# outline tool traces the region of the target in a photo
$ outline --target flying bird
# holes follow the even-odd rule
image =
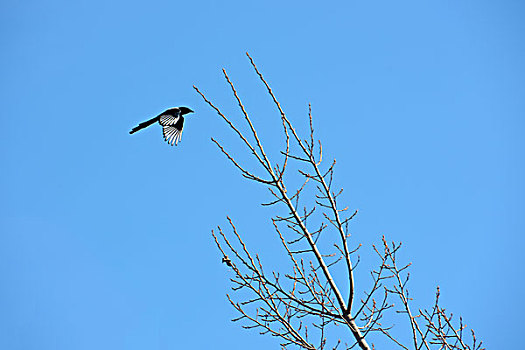
[[[163,112],[157,116],[151,119],[141,123],[130,131],[129,133],[132,134],[157,122],[162,126],[163,130],[163,134],[164,140],[173,146],[173,144],[177,145],[181,140],[184,122],[184,118],[183,115],[195,112],[187,107],[175,107],[167,110]]]

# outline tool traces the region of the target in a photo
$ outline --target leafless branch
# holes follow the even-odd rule
[[[378,267],[371,272],[372,285],[354,309],[355,291],[353,255],[361,245],[353,250],[349,249],[350,234],[347,226],[357,213],[339,205],[338,200],[344,189],[334,188],[335,160],[324,166],[322,142],[315,137],[311,104],[308,107],[308,124],[310,136],[303,140],[285,112],[270,86],[251,57],[247,54],[253,69],[277,108],[282,126],[282,145],[277,154],[285,157],[280,164],[271,158],[264,145],[234,83],[223,68],[223,74],[248,127],[247,135],[196,87],[196,91],[238,137],[259,166],[255,171],[248,169],[216,139],[211,139],[226,157],[240,172],[243,177],[267,187],[272,198],[262,205],[276,208],[276,213],[272,219],[273,229],[289,260],[288,270],[284,267],[276,271],[265,272],[263,261],[250,250],[232,220],[228,217],[231,234],[227,234],[220,226],[212,235],[226,265],[234,273],[231,279],[233,292],[247,291],[250,297],[237,303],[228,294],[228,300],[240,315],[233,321],[243,321],[243,328],[258,328],[260,332],[280,338],[282,349],[292,346],[307,349],[326,349],[333,327],[342,326],[349,330],[351,348],[372,349],[365,338],[372,333],[381,334],[402,349],[430,349],[434,346],[447,349],[481,349],[481,344],[472,332],[473,345],[469,348],[463,334],[464,326],[460,318],[459,326],[454,326],[453,317],[439,306],[439,288],[433,309],[413,314],[407,285],[409,278],[407,270],[410,264],[399,265],[396,255],[402,244],[387,243],[383,236],[382,249],[373,247],[379,261]],[[390,331],[392,326],[383,325],[383,318],[394,306],[392,299],[398,300],[401,308],[396,311],[407,315],[412,341],[411,345],[402,344]],[[334,267],[343,260],[345,265],[346,275],[333,275]],[[339,286],[347,286],[348,294],[344,297]],[[318,244],[320,239],[331,244],[323,244],[323,251]],[[332,349],[336,349],[343,343],[338,339]],[[293,178],[302,178],[298,184]]]

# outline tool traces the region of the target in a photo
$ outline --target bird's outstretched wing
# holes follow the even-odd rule
[[[163,132],[164,140],[173,146],[173,144],[177,145],[180,140],[181,140],[183,128],[184,119],[179,111],[177,114],[167,114],[161,115],[159,119],[159,123],[163,128]]]

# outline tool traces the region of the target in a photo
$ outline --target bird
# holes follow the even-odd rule
[[[166,110],[157,116],[151,119],[141,123],[137,126],[132,129],[129,133],[132,134],[153,124],[157,122],[162,126],[163,130],[163,134],[164,140],[173,146],[173,144],[177,145],[181,140],[182,134],[183,129],[184,119],[183,115],[190,113],[194,113],[194,111],[187,107],[175,107]]]
[[[224,256],[222,259],[222,263],[225,263],[227,266],[232,267],[233,267],[232,262],[229,258],[228,256]]]

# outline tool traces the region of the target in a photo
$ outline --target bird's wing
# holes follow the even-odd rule
[[[173,146],[173,144],[177,145],[180,140],[181,140],[182,134],[182,129],[183,128],[179,129],[175,126],[167,125],[169,126],[163,126],[163,132],[164,140],[166,141]]]
[[[180,111],[180,110],[176,113],[172,113],[162,114],[159,118],[159,123],[163,126],[175,125],[179,120],[181,118]]]
[[[173,144],[177,145],[180,140],[181,140],[183,128],[183,124],[184,118],[180,115],[180,111],[176,114],[165,114],[160,116],[159,121],[163,128],[163,132],[164,140],[168,142],[169,144],[173,145]]]

